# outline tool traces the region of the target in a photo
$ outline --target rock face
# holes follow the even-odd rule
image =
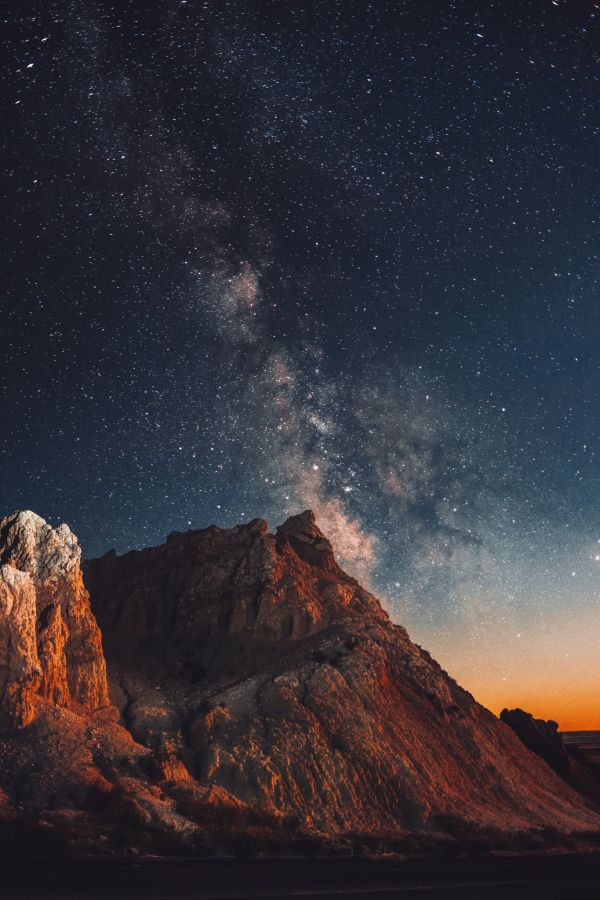
[[[27,725],[33,720],[35,713],[34,699],[42,681],[42,670],[38,659],[36,624],[37,618],[35,589],[29,574],[18,570],[10,565],[2,565],[0,569],[0,732]]]
[[[376,598],[338,567],[331,546],[309,511],[288,520],[272,534],[262,519],[229,529],[210,528],[170,535],[164,545],[118,556],[113,552],[84,564],[85,580],[103,637],[113,710],[108,704],[100,637],[81,577],[78,544],[66,525],[54,530],[32,513],[18,514],[0,522],[0,697],[5,736],[0,739],[0,801],[5,817],[23,815],[76,850],[112,852],[129,845],[160,852],[283,851],[319,846],[332,850],[369,846],[407,851],[445,844],[516,848],[581,840],[600,831],[600,811],[569,787],[509,729],[463,690],[386,615]]]
[[[272,536],[265,521],[258,519],[231,529],[212,528],[169,536],[165,545],[117,557],[112,551],[100,559],[86,563],[85,576],[94,597],[95,611],[108,646],[131,648],[131,642],[167,641],[197,644],[214,636],[217,643],[236,635],[274,643],[300,640],[321,631],[337,620],[363,618],[365,614],[382,621],[388,619],[377,601],[337,566],[329,543],[319,530],[310,511],[286,521]]]
[[[24,726],[32,720],[35,696],[39,694],[59,706],[68,707],[75,704],[92,709],[109,705],[105,666],[100,632],[90,608],[89,595],[84,585],[80,565],[81,552],[75,537],[66,524],[54,529],[34,513],[25,510],[0,520],[0,668],[6,701],[2,705],[4,728]]]
[[[377,600],[338,567],[331,548],[309,511],[288,520],[273,536],[262,519],[225,530],[215,528],[170,535],[165,545],[118,557],[113,552],[84,566],[93,606],[104,634],[114,699],[135,739],[157,749],[166,741],[194,782],[220,790],[231,802],[296,821],[301,829],[332,835],[445,831],[450,821],[463,820],[474,826],[510,831],[549,826],[572,830],[599,826],[599,818],[501,723],[447,676],[428,654],[412,643],[404,629],[392,623]]]
[[[553,721],[547,721],[536,719],[530,714],[516,707],[516,709],[503,709],[500,715],[500,719],[512,728],[526,747],[544,759],[551,768],[565,780],[570,770],[570,758],[561,736],[558,731],[558,724]]]

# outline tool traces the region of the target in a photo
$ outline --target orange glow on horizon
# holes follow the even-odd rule
[[[476,699],[498,716],[504,707],[512,708],[519,707],[530,713],[536,718],[557,721],[560,731],[581,731],[586,730],[595,731],[600,730],[600,699],[598,694],[586,696],[579,688],[572,686],[570,690],[566,688],[559,693],[537,695],[524,689],[521,695],[513,696],[508,702],[502,701],[492,691],[489,698],[484,694]]]
[[[519,707],[537,718],[556,721],[561,731],[600,730],[600,618],[594,610],[574,608],[563,615],[546,616],[540,624],[532,618],[513,626],[480,618],[476,625],[463,622],[434,635],[417,634],[418,628],[411,629],[415,640],[426,648],[461,686],[473,694],[476,700],[497,715],[505,708]]]

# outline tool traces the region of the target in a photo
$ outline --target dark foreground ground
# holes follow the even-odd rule
[[[189,861],[184,862],[152,861],[138,863],[23,863],[1,866],[0,897],[34,900],[97,900],[104,897],[119,900],[221,900],[239,898],[312,898],[392,898],[396,897],[461,898],[528,900],[555,898],[600,898],[600,854],[567,856],[418,862],[378,861],[346,859],[255,861],[224,860],[211,862]]]

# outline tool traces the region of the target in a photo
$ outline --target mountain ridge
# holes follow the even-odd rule
[[[308,510],[270,532],[261,518],[229,529],[209,528],[171,534],[163,545],[120,555],[110,552],[79,567],[79,545],[66,525],[56,529],[21,514],[0,521],[0,639],[21,632],[15,610],[28,608],[29,644],[21,658],[0,657],[7,688],[24,692],[28,710],[0,737],[0,786],[8,819],[33,821],[46,835],[60,833],[71,852],[117,852],[121,844],[158,851],[217,853],[234,846],[288,853],[303,840],[330,847],[365,845],[385,847],[462,846],[483,841],[488,848],[582,844],[600,833],[600,810],[564,783],[501,722],[458,685],[388,617],[377,599],[338,566],[331,545]],[[46,647],[46,673],[28,683],[16,663],[39,654]],[[46,620],[60,615],[62,640],[48,640]],[[19,604],[13,603],[17,582],[29,585]],[[48,688],[50,671],[59,673],[56,690]],[[102,663],[97,654],[100,631],[103,639]],[[93,684],[79,695],[86,678]]]

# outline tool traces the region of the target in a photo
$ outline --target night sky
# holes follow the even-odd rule
[[[518,704],[565,726],[600,727],[600,351],[599,266],[600,4],[575,0],[327,2],[24,0],[2,4],[2,230],[0,514],[29,507],[52,522],[69,521],[88,556],[161,542],[169,531],[267,518],[273,527],[290,514],[311,506],[344,566],[380,595],[391,614],[491,709]]]

